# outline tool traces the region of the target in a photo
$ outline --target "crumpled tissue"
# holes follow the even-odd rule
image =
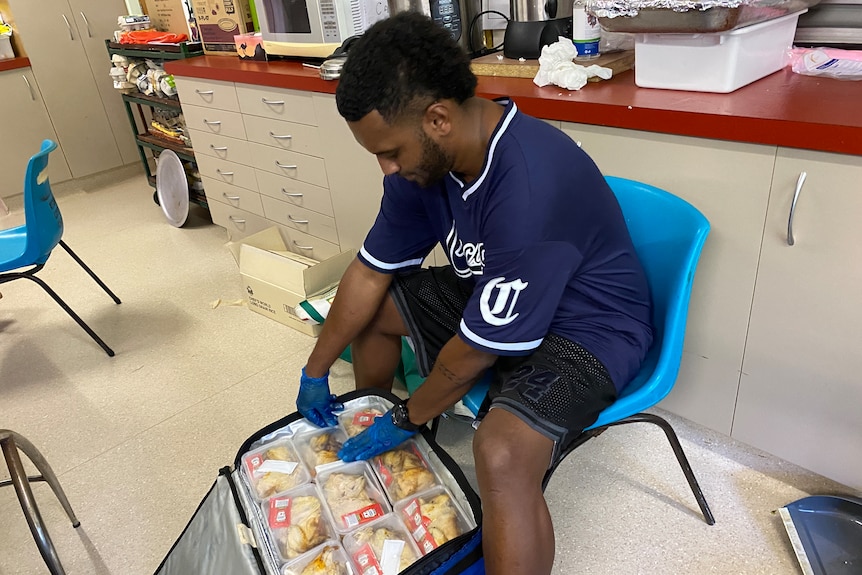
[[[539,61],[539,70],[534,79],[534,83],[541,87],[553,84],[569,90],[578,90],[587,84],[589,78],[597,76],[603,79],[611,79],[613,70],[596,65],[584,66],[572,62],[577,55],[577,50],[573,43],[570,39],[560,36],[557,42],[543,47]]]

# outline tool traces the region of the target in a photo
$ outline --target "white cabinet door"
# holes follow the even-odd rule
[[[862,489],[862,374],[862,252],[862,158],[798,150],[780,149],[776,163],[737,407],[731,436],[857,489]],[[801,171],[808,173],[798,198],[793,223],[795,242],[791,247],[787,242],[789,212],[798,178]]]
[[[640,181],[662,188],[689,201],[710,220],[711,231],[704,248],[694,283],[686,333],[683,361],[677,384],[660,406],[725,434],[730,434],[748,323],[776,147],[726,142],[619,129],[563,123],[563,130],[583,146],[604,173]]]
[[[0,73],[0,94],[2,94],[3,128],[4,136],[0,138],[0,172],[3,176],[4,183],[0,190],[0,197],[9,197],[23,192],[24,178],[29,158],[39,150],[43,139],[57,139],[41,97],[37,83],[29,67]],[[49,176],[52,184],[71,178],[69,169],[62,151],[58,149],[49,156]]]
[[[67,0],[10,0],[11,8],[46,105],[60,145],[66,157],[73,177],[80,177],[122,165],[122,160],[85,52],[73,13]]]

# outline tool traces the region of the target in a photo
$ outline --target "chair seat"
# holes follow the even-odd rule
[[[27,235],[26,234],[26,226],[19,226],[19,227],[0,230],[0,272],[4,272],[17,269],[28,265],[32,262],[27,262],[21,261],[25,252]]]

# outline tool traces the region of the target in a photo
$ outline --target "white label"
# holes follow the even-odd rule
[[[405,543],[403,540],[385,540],[382,550],[380,564],[383,571],[383,575],[397,575],[399,572],[401,557]]]
[[[583,6],[575,6],[573,9],[573,39],[575,42],[584,41],[598,41],[601,35],[601,27],[596,17],[588,13]]]
[[[265,460],[254,472],[255,478],[269,472],[273,472],[287,474],[292,474],[298,465],[298,463],[278,460]]]

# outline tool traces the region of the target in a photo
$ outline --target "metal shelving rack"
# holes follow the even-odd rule
[[[132,129],[140,157],[146,173],[149,184],[155,188],[155,180],[146,151],[159,152],[167,149],[173,151],[183,160],[195,162],[193,149],[168,139],[157,136],[146,130],[147,123],[143,107],[181,110],[181,105],[178,99],[162,98],[141,93],[121,94]],[[184,43],[173,45],[136,45],[120,44],[106,39],[105,43],[109,55],[117,54],[128,57],[149,59],[159,61],[183,59],[196,56],[203,55],[202,45],[198,43]],[[208,209],[207,200],[203,193],[189,189],[189,200]],[[134,105],[141,123],[145,130],[142,134],[133,110]],[[155,191],[153,197],[158,204]]]

